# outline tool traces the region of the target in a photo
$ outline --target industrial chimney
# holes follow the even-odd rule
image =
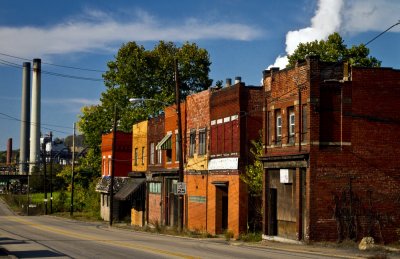
[[[40,117],[41,113],[41,59],[34,59],[33,62],[32,90],[32,103],[31,116],[30,139],[30,146],[29,173],[31,174],[33,170],[34,166],[36,166],[39,160],[40,154],[40,131],[41,121]]]
[[[31,82],[30,78],[31,62],[23,62],[22,86],[21,107],[21,114],[20,137],[20,153],[19,170],[20,174],[26,174],[28,171],[28,163],[29,143],[30,121],[30,86]]]
[[[11,165],[12,155],[12,138],[9,138],[7,144],[7,150],[6,165]]]

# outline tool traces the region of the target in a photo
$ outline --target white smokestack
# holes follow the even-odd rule
[[[341,24],[341,14],[340,14],[343,4],[343,0],[318,0],[318,7],[314,16],[311,20],[311,26],[306,28],[301,29],[296,31],[289,31],[286,36],[286,54],[292,54],[297,47],[299,43],[304,43],[316,40],[325,40],[331,34],[338,30]],[[285,68],[288,63],[287,56],[278,56],[274,64],[269,66],[268,68],[273,67],[280,67],[280,69]]]
[[[32,89],[32,104],[31,115],[30,138],[30,161],[29,172],[31,175],[34,166],[38,165],[39,160],[40,156],[40,133],[41,121],[40,117],[41,113],[41,59],[33,59],[33,66]]]

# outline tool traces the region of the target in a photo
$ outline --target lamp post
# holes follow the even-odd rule
[[[176,104],[177,122],[178,132],[177,141],[180,147],[180,151],[178,155],[179,162],[179,166],[178,173],[180,183],[183,183],[184,179],[183,164],[183,151],[184,151],[182,139],[182,123],[181,118],[180,95],[180,85],[178,69],[178,63],[176,58],[174,62],[175,80],[175,98]],[[183,211],[184,213],[183,206],[184,201],[183,199],[183,195],[179,195],[178,204],[178,231],[182,232],[183,228]],[[150,101],[158,102],[163,104],[168,105],[168,103],[154,99],[146,98],[130,98],[129,101],[134,104],[139,102]]]

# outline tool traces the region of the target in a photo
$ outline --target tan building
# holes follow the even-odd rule
[[[141,172],[145,173],[147,170],[148,159],[147,158],[147,135],[148,121],[146,120],[133,125],[132,128],[132,170],[134,173],[139,172],[137,173]]]

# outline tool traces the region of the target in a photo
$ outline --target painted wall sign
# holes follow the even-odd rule
[[[208,166],[208,170],[228,170],[226,169],[237,170],[238,168],[238,158],[236,157],[233,157],[229,158],[219,158],[211,159],[209,162]]]

